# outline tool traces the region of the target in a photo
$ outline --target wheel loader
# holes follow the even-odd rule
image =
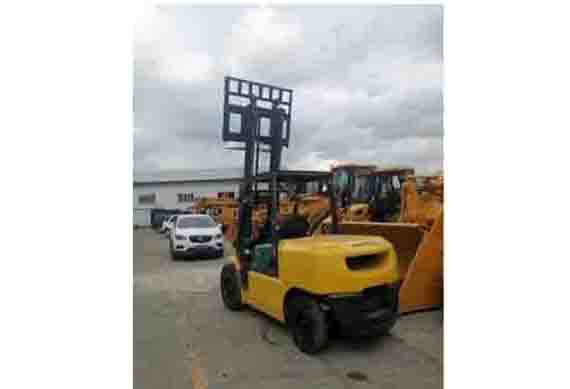
[[[304,217],[308,221],[310,225],[316,225],[322,221],[321,215],[330,208],[330,203],[329,198],[325,190],[326,184],[322,177],[317,176],[312,178],[307,182],[288,182],[284,183],[286,188],[279,202],[279,214],[284,216],[291,215],[298,215]],[[256,204],[256,206],[253,210],[254,237],[258,230],[265,222],[268,216],[266,203]],[[233,242],[237,236],[234,231],[237,231],[237,217],[235,217],[231,226],[232,233],[227,236]]]
[[[362,165],[351,163],[343,163],[332,168],[334,190],[338,195],[337,211],[332,216],[330,208],[325,210],[320,220],[312,226],[311,234],[329,233],[334,218],[338,224],[338,232],[362,235],[382,236],[392,243],[398,255],[399,261],[399,272],[403,278],[400,293],[400,313],[409,313],[442,306],[443,302],[443,176],[414,176],[414,169],[405,167],[396,167],[379,169],[372,165]]]
[[[378,336],[388,333],[398,319],[398,260],[392,244],[382,237],[339,234],[308,236],[309,224],[301,215],[280,215],[280,200],[288,191],[287,184],[292,182],[303,183],[317,179],[328,181],[327,188],[332,186],[330,172],[280,171],[281,149],[289,144],[292,90],[226,76],[225,89],[223,141],[242,142],[245,154],[243,184],[240,189],[236,255],[230,258],[230,262],[223,266],[220,278],[222,301],[228,309],[237,310],[247,306],[264,313],[290,328],[294,342],[300,350],[306,353],[316,353],[327,346],[330,332],[335,331],[352,336]],[[253,210],[262,203],[266,205],[268,216],[259,234],[254,238]],[[262,172],[256,161],[262,145],[270,154],[268,170]],[[258,132],[260,118],[267,118],[270,122],[269,136]],[[240,126],[231,128],[229,117],[233,113],[241,116]],[[328,190],[329,200],[334,212],[336,203],[334,191]],[[250,104],[243,105],[231,100],[231,96],[246,98]]]
[[[339,165],[333,166],[331,170],[337,195],[340,199],[337,208],[337,218],[338,222],[371,221],[382,222],[399,220],[400,215],[400,190],[406,177],[414,174],[414,169],[405,167],[396,167],[379,169],[374,165],[365,165],[350,163],[346,163]],[[319,233],[326,231],[331,222],[330,206],[324,210],[321,218],[312,225],[311,233]]]
[[[235,199],[229,198],[222,198],[202,197],[195,202],[195,207],[196,213],[205,213],[210,215],[218,224],[222,225],[222,230],[226,238],[226,239],[233,240],[235,231],[234,226],[236,222],[238,208],[239,204]]]
[[[289,183],[289,188],[294,188],[294,190],[289,192],[287,196],[287,202],[291,205],[288,210],[288,214],[299,215],[305,218],[311,226],[317,223],[321,220],[321,215],[330,208],[330,200],[327,191],[327,182],[315,176],[315,179],[302,185]]]
[[[399,305],[400,313],[408,313],[441,307],[443,303],[443,177],[422,177],[423,185],[419,192],[416,183],[418,179],[407,171],[405,179],[401,179],[400,171],[390,169],[391,172],[397,172],[401,185],[399,207],[394,207],[394,201],[385,196],[386,202],[380,206],[362,204],[346,205],[350,212],[361,210],[362,220],[345,220],[342,213],[334,213],[316,231],[325,233],[331,229],[330,224],[335,219],[339,220],[336,232],[342,233],[371,236],[382,236],[392,243],[399,260],[399,272],[402,276],[402,282],[399,294]],[[379,177],[386,176],[386,170],[368,174],[372,183]],[[398,212],[397,221],[389,222],[379,221],[390,215],[394,216]],[[371,199],[378,194],[372,191]],[[380,207],[383,211],[379,216],[378,211]],[[370,188],[381,188],[371,184]]]

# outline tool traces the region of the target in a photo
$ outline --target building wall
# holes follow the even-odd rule
[[[133,212],[133,224],[139,226],[149,226],[151,223],[151,213],[150,209],[134,209]]]
[[[190,202],[178,202],[178,193],[194,193],[194,197],[216,196],[218,192],[234,192],[236,199],[239,191],[239,180],[228,180],[217,182],[205,181],[199,182],[173,183],[134,184],[133,191],[133,205],[134,209],[153,209],[151,208],[184,209],[190,205]],[[155,193],[155,203],[140,203],[139,195],[149,195]]]

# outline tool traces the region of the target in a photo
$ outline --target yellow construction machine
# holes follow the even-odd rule
[[[337,194],[340,199],[337,208],[337,220],[341,222],[374,221],[378,222],[397,221],[400,215],[400,189],[407,176],[414,174],[414,169],[405,167],[396,167],[379,169],[373,165],[344,164],[335,166],[331,170]],[[326,231],[331,222],[330,206],[326,214],[313,228],[312,232],[317,234]]]
[[[399,296],[399,309],[401,313],[407,313],[441,307],[443,303],[443,177],[421,177],[425,183],[420,191],[416,188],[419,178],[409,175],[401,187],[400,212],[398,221],[392,222],[360,221],[356,222],[344,221],[338,223],[338,232],[344,234],[381,236],[391,242],[398,255],[399,265],[399,270],[402,280]]]
[[[301,216],[306,219],[310,227],[318,223],[322,220],[322,215],[330,209],[330,196],[328,192],[328,188],[325,181],[320,180],[317,180],[307,183],[302,187],[296,187],[294,192],[288,195],[288,199],[292,205],[292,214]]]
[[[235,229],[234,227],[236,222],[239,204],[235,199],[224,197],[220,198],[204,197],[197,200],[194,205],[194,209],[195,213],[209,214],[218,224],[222,225],[222,230],[227,239],[233,240],[233,234],[235,234]]]
[[[312,234],[329,233],[333,222],[337,222],[337,233],[359,235],[381,236],[391,242],[398,255],[399,271],[402,281],[399,297],[399,309],[401,313],[407,313],[440,307],[443,303],[443,176],[415,176],[413,168],[399,167],[378,169],[369,165],[344,164],[332,168],[333,180],[333,188],[338,199],[337,212],[332,216],[329,208],[324,211],[321,219],[312,226]]]
[[[398,320],[398,267],[396,254],[390,242],[380,237],[340,235],[308,236],[309,223],[299,215],[286,216],[280,212],[299,212],[301,206],[307,205],[306,211],[315,207],[311,202],[297,203],[288,189],[291,185],[297,192],[299,187],[314,181],[325,183],[334,215],[336,203],[329,172],[280,170],[282,148],[288,146],[290,130],[292,90],[271,85],[226,76],[224,92],[224,123],[222,129],[222,140],[242,143],[237,149],[244,152],[244,174],[240,191],[236,252],[222,268],[220,276],[220,290],[223,303],[228,309],[237,310],[247,306],[262,312],[290,328],[293,340],[301,352],[313,354],[327,347],[329,332],[335,329],[349,336],[381,336],[387,334]],[[254,209],[263,204],[266,208],[266,220],[261,231],[255,236]],[[260,151],[269,153],[269,168],[264,172],[258,164]],[[269,135],[258,131],[262,118],[269,120]],[[231,127],[230,114],[240,115],[239,127]],[[287,195],[291,204],[281,205]],[[242,98],[232,104],[232,97]],[[250,102],[246,105],[241,104],[243,99]],[[333,220],[333,230],[337,227]]]
[[[316,225],[318,223],[322,220],[322,215],[330,211],[330,201],[328,196],[324,193],[309,193],[297,197],[292,200],[295,204],[293,213],[302,216],[306,219],[310,226]]]
[[[283,216],[292,216],[294,215],[301,216],[306,219],[310,226],[316,225],[322,222],[323,218],[322,215],[329,214],[330,202],[329,195],[326,189],[326,184],[321,177],[317,177],[311,181],[294,185],[291,182],[283,186],[288,187],[279,202],[279,214]],[[265,203],[257,204],[253,211],[253,215],[254,231],[257,231],[264,224],[267,219],[267,207]]]
[[[333,166],[331,170],[334,194],[338,202],[336,209],[337,217],[337,221],[365,221],[369,220],[369,211],[367,201],[361,201],[364,191],[362,177],[365,177],[377,169],[375,165],[364,165],[352,163],[344,163]],[[310,226],[310,234],[315,235],[326,232],[332,221],[331,216],[331,205],[329,199],[330,196],[320,196],[318,202],[315,201],[309,211],[302,215],[308,219]]]

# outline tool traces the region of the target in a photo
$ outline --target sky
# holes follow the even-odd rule
[[[405,165],[427,174],[443,169],[443,7],[439,5],[286,6],[261,7],[248,6],[200,6],[176,5],[147,8],[138,16],[134,30],[134,172],[242,167],[243,152],[226,150],[221,139],[224,77],[231,76],[272,84],[293,89],[293,99],[290,147],[284,151],[283,164],[292,169],[327,169],[336,161],[371,163],[381,166]]]

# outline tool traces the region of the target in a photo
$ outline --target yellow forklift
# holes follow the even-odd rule
[[[244,176],[239,198],[239,222],[236,255],[223,267],[220,278],[222,299],[227,309],[238,310],[247,306],[267,314],[290,328],[294,342],[300,350],[306,353],[316,353],[327,345],[330,331],[335,329],[346,335],[359,336],[378,336],[388,333],[398,319],[398,262],[395,251],[390,242],[381,237],[345,235],[335,234],[336,224],[332,226],[330,235],[309,236],[309,223],[300,215],[279,215],[279,202],[290,188],[287,184],[327,180],[331,205],[335,206],[334,191],[330,190],[332,175],[328,172],[286,171],[280,169],[281,150],[289,144],[292,90],[226,76],[225,87],[223,140],[243,143],[239,149],[245,151]],[[268,216],[260,234],[254,239],[252,210],[262,202],[267,204]],[[269,152],[269,169],[260,172],[258,156],[260,152]],[[263,118],[269,121],[269,132],[260,131],[260,122]],[[231,115],[238,115],[237,125],[232,126]]]

